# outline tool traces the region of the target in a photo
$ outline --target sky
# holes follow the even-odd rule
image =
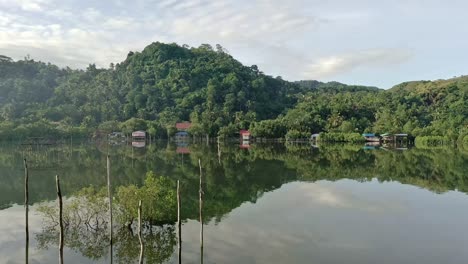
[[[107,68],[109,64],[123,61],[129,51],[140,51],[152,42],[187,44],[196,47],[204,43],[213,45],[220,44],[234,57],[246,65],[257,65],[264,73],[291,81],[309,79],[368,85],[389,88],[404,81],[444,79],[468,74],[468,19],[466,15],[468,0],[379,0],[326,0],[157,0],[153,1],[133,0],[100,1],[88,0],[0,0],[0,55],[5,55],[17,60],[29,55],[33,59],[53,63],[63,67],[84,68],[91,63]]]

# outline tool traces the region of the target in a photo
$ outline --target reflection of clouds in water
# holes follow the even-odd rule
[[[353,195],[351,190],[342,190],[317,183],[292,183],[283,185],[280,189],[264,194],[255,204],[248,202],[233,211],[221,222],[216,225],[208,224],[205,228],[205,248],[206,256],[210,263],[301,263],[310,256],[311,251],[316,252],[333,249],[354,250],[369,249],[368,241],[359,241],[351,237],[342,237],[332,221],[327,221],[327,214],[322,206],[330,207],[334,210],[340,210],[350,208],[363,208],[368,211],[377,209],[380,204],[372,204],[364,198],[360,198]],[[195,257],[199,250],[192,245],[197,245],[198,236],[196,231],[199,227],[199,223],[195,221],[189,221],[184,226],[184,241],[188,242],[184,249],[184,254],[191,258]],[[235,256],[226,252],[236,252]]]
[[[307,242],[309,247],[314,247],[313,243],[308,236],[301,235],[300,233],[287,233],[284,228],[276,229],[268,224],[256,221],[244,222],[234,218],[221,223],[216,226],[212,225],[205,226],[204,231],[204,243],[206,263],[298,263],[299,258],[295,260],[300,254],[301,247]],[[197,245],[198,238],[196,230],[199,228],[199,223],[195,221],[190,221],[184,225],[185,230],[189,230],[184,235],[183,255],[188,259],[196,259],[199,252]],[[288,225],[287,220],[283,224]]]
[[[13,206],[13,207],[0,211],[0,255],[3,263],[24,263],[25,251],[25,212],[23,206]],[[48,263],[48,261],[39,256],[33,256],[35,244],[32,238],[34,232],[39,231],[36,227],[40,226],[41,221],[39,217],[33,213],[31,206],[30,207],[29,217],[30,235],[30,263]]]
[[[377,213],[386,211],[401,212],[406,210],[407,206],[401,201],[384,199],[374,196],[371,198],[362,193],[356,193],[359,191],[348,188],[342,188],[342,186],[328,182],[318,182],[316,183],[299,183],[301,184],[292,183],[296,185],[297,193],[300,197],[298,198],[324,206],[346,209],[354,209]]]
[[[24,263],[25,259],[25,210],[23,206],[16,205],[4,210],[0,210],[0,263],[14,264],[15,263]],[[56,263],[58,260],[58,249],[53,248],[49,248],[49,250],[38,250],[35,238],[35,234],[41,231],[42,221],[41,217],[35,212],[35,206],[29,206],[29,235],[30,239],[29,246],[29,263]],[[85,263],[82,257],[78,256],[75,252],[65,249],[65,263]]]
[[[306,263],[312,255],[318,263],[335,259],[337,264],[346,261],[357,264],[363,252],[367,252],[375,247],[375,238],[373,232],[369,232],[368,228],[381,221],[389,215],[395,215],[407,213],[408,209],[403,200],[398,200],[392,190],[388,193],[386,187],[375,182],[368,182],[364,184],[345,180],[334,182],[320,181],[315,183],[299,182],[285,184],[279,189],[264,194],[255,204],[247,202],[234,210],[221,222],[216,225],[210,223],[205,226],[205,258],[208,263]],[[188,221],[184,226],[184,254],[189,259],[196,259],[199,253],[198,238],[199,223],[195,221]],[[348,260],[348,255],[353,255],[357,260]]]

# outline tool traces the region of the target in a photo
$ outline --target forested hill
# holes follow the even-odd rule
[[[285,115],[273,120],[266,120],[254,124],[253,134],[258,136],[275,137],[282,135],[292,138],[299,137],[305,137],[311,133],[328,132],[337,132],[350,133],[354,132],[391,133],[409,133],[415,136],[442,136],[448,141],[464,140],[468,143],[468,94],[468,75],[447,80],[429,81],[419,81],[403,83],[388,90],[381,90],[370,87],[320,88],[329,84],[317,83],[314,89],[304,95],[292,109]]]
[[[466,96],[467,82],[465,77],[445,81],[405,83],[387,91],[372,87],[347,85],[336,82],[323,83],[316,81],[289,82],[266,75],[255,66],[244,66],[218,45],[214,48],[205,44],[195,48],[173,44],[153,43],[140,52],[130,52],[123,62],[101,69],[92,64],[85,70],[62,69],[54,65],[35,61],[28,58],[16,62],[0,54],[0,135],[2,139],[21,138],[32,136],[56,136],[74,134],[88,134],[98,130],[108,131],[117,130],[129,132],[135,129],[144,129],[154,136],[165,137],[174,133],[174,122],[190,121],[194,124],[190,132],[195,135],[220,135],[233,136],[241,129],[251,128],[256,135],[269,137],[306,136],[315,132],[355,132],[372,131],[381,132],[402,131],[418,134],[444,134],[459,135],[467,124]]]
[[[298,84],[303,92],[311,91],[316,90],[322,92],[334,93],[343,92],[351,92],[366,91],[370,92],[381,91],[383,90],[376,87],[370,86],[353,85],[349,85],[337,82],[330,82],[326,83],[315,80],[301,80],[294,83]]]
[[[15,62],[3,55],[0,62],[0,93],[1,107],[0,111],[3,131],[19,128],[18,132],[29,129],[35,124],[41,127],[52,125],[63,130],[75,128],[96,128],[105,123],[109,126],[109,120],[122,122],[131,119],[129,126],[139,126],[144,130],[149,125],[153,133],[163,134],[178,121],[192,121],[194,125],[193,132],[215,136],[222,127],[227,133],[243,128],[248,128],[252,121],[274,118],[295,104],[299,89],[297,85],[263,74],[256,66],[246,67],[234,59],[219,46],[214,49],[208,45],[203,45],[197,48],[182,47],[175,44],[152,43],[141,52],[130,52],[125,61],[114,65],[110,65],[109,69],[98,69],[92,64],[85,70],[60,69],[55,66],[25,59]],[[143,122],[131,118],[137,118],[153,122]]]

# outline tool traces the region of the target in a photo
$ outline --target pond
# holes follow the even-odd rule
[[[53,263],[58,261],[58,247],[57,202],[55,175],[59,175],[64,199],[64,263],[138,263],[140,251],[136,217],[139,199],[143,202],[143,226],[144,258],[147,263],[178,263],[177,208],[176,181],[180,181],[182,230],[182,263],[303,263],[468,263],[468,228],[468,151],[455,148],[422,149],[412,148],[405,150],[378,148],[372,149],[354,145],[328,145],[317,147],[308,145],[256,144],[240,146],[236,144],[192,144],[178,147],[169,142],[158,142],[144,147],[116,146],[92,142],[70,142],[62,145],[32,146],[4,143],[0,147],[0,256],[2,263],[25,263],[26,247],[29,263]],[[109,233],[106,164],[107,154],[110,158],[114,216],[112,248]],[[29,246],[25,241],[24,176],[23,158],[27,159],[29,170]],[[203,250],[200,246],[199,195],[199,159],[202,167],[203,209]]]

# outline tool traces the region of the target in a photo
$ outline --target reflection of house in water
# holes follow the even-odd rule
[[[126,137],[124,133],[120,132],[113,132],[108,134],[108,140],[109,144],[114,145],[118,145],[126,143]]]
[[[187,141],[180,140],[175,142],[176,146],[176,153],[181,154],[189,154],[190,152],[189,146],[189,142]]]
[[[175,141],[177,142],[181,142],[188,141],[189,139],[189,133],[185,131],[180,131],[175,134]]]
[[[366,142],[363,148],[365,150],[370,150],[379,149],[380,147],[380,140],[379,142],[375,142],[369,141],[371,142]]]
[[[175,141],[178,142],[184,142],[189,140],[189,135],[188,131],[191,127],[192,124],[189,122],[184,122],[180,123],[176,123],[176,127],[177,131],[175,135]]]
[[[242,140],[245,141],[250,141],[251,137],[251,135],[250,131],[246,130],[240,130],[240,135]]]
[[[385,143],[393,142],[394,143],[407,143],[410,137],[409,135],[405,133],[394,134],[388,133],[386,133],[381,135],[382,137],[382,141]]]
[[[321,134],[316,133],[314,134],[312,134],[310,138],[310,141],[315,142],[317,142],[319,138],[319,135]]]
[[[190,154],[190,149],[188,147],[178,146],[177,145],[176,152],[178,154]]]
[[[188,148],[190,137],[188,131],[191,127],[193,125],[189,122],[182,122],[180,123],[176,123],[176,127],[177,131],[174,138],[177,147],[176,149],[176,153],[181,154],[188,154],[190,153],[190,149]]]
[[[377,135],[373,133],[365,133],[361,135],[365,138],[366,142],[380,142],[381,138]]]
[[[132,141],[145,141],[146,139],[146,132],[144,131],[136,131],[132,133]]]
[[[310,139],[310,143],[312,148],[318,148],[319,135],[321,134],[315,133],[311,135]]]
[[[240,147],[245,149],[250,148],[250,143],[251,135],[250,131],[246,130],[240,130],[240,133],[239,131],[241,142]]]
[[[414,142],[414,137],[408,134],[404,133],[390,134],[392,133],[384,133],[386,134],[382,134],[382,141],[385,147],[392,147],[398,149],[403,150],[407,149],[408,146],[413,144]]]
[[[135,147],[141,148],[146,146],[146,132],[142,131],[136,131],[132,133],[132,146]]]
[[[142,148],[146,146],[146,142],[144,141],[132,141],[132,146],[138,148]]]
[[[240,145],[240,148],[243,149],[248,149],[250,148],[250,144],[249,141],[242,141]]]

